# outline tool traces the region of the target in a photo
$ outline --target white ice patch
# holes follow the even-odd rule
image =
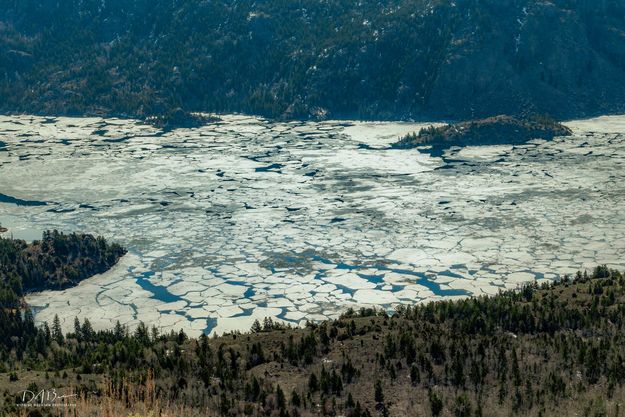
[[[602,263],[614,268],[625,268],[625,211],[625,116],[613,116],[567,122],[575,136],[514,146],[453,147],[441,159],[415,150],[391,150],[388,146],[406,133],[415,132],[429,124],[337,121],[280,123],[243,115],[224,115],[221,123],[163,133],[136,120],[89,118],[48,118],[36,116],[0,116],[0,195],[0,224],[9,229],[4,235],[35,239],[46,229],[95,233],[121,243],[131,251],[113,269],[65,291],[30,294],[26,300],[36,308],[36,319],[50,321],[58,314],[65,329],[72,330],[74,316],[89,318],[96,328],[111,327],[117,320],[132,327],[141,320],[167,331],[182,328],[191,335],[249,329],[254,320],[268,317],[295,325],[336,316],[349,307],[406,303],[493,293],[532,281],[541,282]]]

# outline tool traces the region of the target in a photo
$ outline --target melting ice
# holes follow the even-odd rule
[[[388,145],[407,132],[418,130],[422,125],[402,123],[326,122],[277,123],[254,117],[228,115],[221,122],[198,129],[182,129],[164,133],[134,120],[0,116],[0,223],[17,237],[32,239],[46,229],[92,232],[125,245],[130,251],[113,270],[64,291],[33,294],[27,298],[41,322],[58,314],[68,330],[75,316],[87,317],[96,328],[110,328],[117,320],[132,327],[142,321],[166,331],[182,328],[191,335],[249,329],[256,318],[270,317],[296,325],[336,317],[348,307],[375,305],[390,309],[393,305],[498,292],[531,281],[550,280],[600,263],[625,268],[625,169],[625,117],[606,117],[567,123],[575,132],[574,137],[532,142],[526,145],[453,148],[439,159],[417,150],[389,150]]]

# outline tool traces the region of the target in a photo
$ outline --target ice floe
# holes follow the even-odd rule
[[[28,297],[39,321],[51,321],[57,313],[66,329],[71,331],[74,315],[90,319],[95,328],[111,327],[117,320],[132,327],[142,321],[166,331],[182,329],[193,335],[249,329],[254,320],[267,318],[297,326],[309,320],[332,319],[348,308],[374,304],[387,309],[398,303],[420,303],[438,299],[490,294],[531,281],[541,282],[602,263],[618,268],[625,268],[625,211],[625,116],[613,116],[568,122],[575,135],[523,145],[452,148],[439,158],[416,150],[393,150],[388,147],[400,136],[429,124],[340,121],[280,123],[243,115],[224,115],[221,122],[199,128],[161,132],[136,120],[89,118],[51,118],[24,115],[0,117],[0,188],[0,223],[9,229],[5,234],[33,240],[45,229],[97,233],[126,246],[130,251],[115,268],[64,291],[33,294]]]

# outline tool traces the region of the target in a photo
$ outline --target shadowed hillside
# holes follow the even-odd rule
[[[0,111],[57,114],[121,114],[137,116],[161,115],[179,107],[189,111],[239,111],[274,117],[441,118],[462,119],[530,111],[566,118],[625,110],[625,3],[617,0],[549,0],[461,0],[457,1],[423,0],[305,1],[199,0],[3,0],[0,13]]]

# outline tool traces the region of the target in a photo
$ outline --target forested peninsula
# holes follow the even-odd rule
[[[37,240],[31,243],[22,240],[0,237],[0,305],[5,309],[17,308],[21,303],[21,297],[28,292],[46,290],[60,290],[76,285],[82,280],[106,271],[116,264],[120,257],[126,253],[126,249],[115,243],[109,244],[103,237],[95,237],[91,235],[72,233],[67,235],[55,230],[44,232],[41,240]]]

